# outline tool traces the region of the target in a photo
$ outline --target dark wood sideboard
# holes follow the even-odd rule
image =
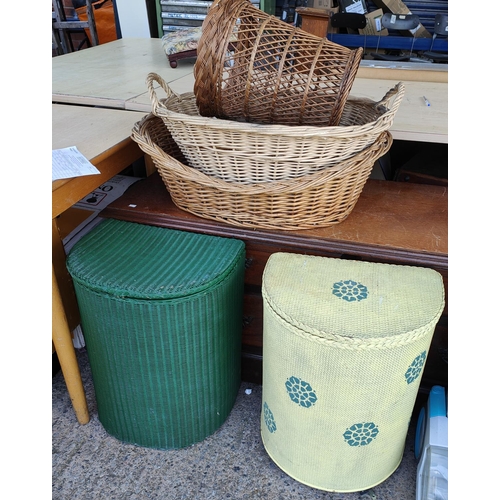
[[[273,253],[279,251],[433,268],[443,275],[447,297],[448,246],[447,230],[448,209],[448,192],[447,187],[378,180],[368,180],[354,209],[344,222],[324,228],[295,231],[282,231],[254,229],[244,229],[198,217],[176,207],[158,173],[134,184],[118,199],[101,212],[100,216],[206,234],[242,239],[246,245],[245,299],[244,308],[242,350],[242,380],[262,384],[262,347],[263,335],[262,326],[263,304],[261,293],[262,274],[268,258]],[[446,307],[435,331],[421,385],[421,392],[426,393],[436,384],[447,387],[448,379],[447,352],[448,348],[447,303]]]

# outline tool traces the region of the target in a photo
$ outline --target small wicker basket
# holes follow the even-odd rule
[[[255,184],[231,183],[205,174],[182,163],[182,156],[173,148],[170,134],[160,118],[150,113],[134,125],[131,136],[145,153],[151,156],[175,204],[180,208],[203,218],[220,221],[241,227],[286,230],[309,229],[339,223],[347,217],[354,207],[376,160],[390,149],[392,138],[390,132],[383,132],[374,144],[342,163],[341,168],[325,169],[317,173],[290,180]]]
[[[297,125],[338,125],[362,58],[363,48],[350,49],[292,26],[258,9],[247,0],[217,0],[211,6],[202,26],[202,35],[198,44],[198,55],[194,68],[195,81],[194,92],[201,115],[233,119],[243,118],[249,122]]]
[[[312,126],[262,125],[199,116],[194,93],[176,94],[158,74],[150,73],[147,78],[153,113],[163,120],[190,165],[204,173],[230,182],[255,183],[293,179],[329,168],[343,168],[341,163],[374,143],[383,131],[389,130],[404,95],[404,85],[400,83],[390,90],[381,101],[376,102],[366,99],[351,99],[347,101],[339,126],[316,127]],[[157,82],[167,95],[167,99],[159,99],[154,86]]]

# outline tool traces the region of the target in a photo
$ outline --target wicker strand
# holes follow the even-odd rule
[[[274,314],[275,319],[288,330],[293,334],[321,345],[324,347],[333,347],[342,349],[363,351],[392,349],[414,343],[428,334],[430,326],[434,327],[437,323],[442,313],[444,305],[444,291],[443,289],[441,300],[442,305],[429,320],[427,324],[409,331],[403,331],[399,334],[395,335],[366,337],[352,337],[331,332],[321,331],[301,322],[287,314],[274,303],[264,287],[263,286],[262,291],[263,298]]]
[[[204,218],[220,221],[239,227],[264,228],[286,230],[306,229],[325,226],[340,222],[346,218],[354,207],[376,160],[390,149],[393,137],[387,132],[382,133],[374,144],[343,162],[340,169],[325,169],[316,173],[289,180],[252,184],[225,181],[206,174],[183,163],[173,156],[181,156],[172,147],[173,139],[161,119],[151,114],[146,116],[134,126],[131,136],[146,154],[151,156],[175,204],[182,209]]]
[[[306,191],[312,188],[316,188],[346,173],[352,173],[358,170],[361,163],[372,162],[387,152],[392,144],[392,135],[385,131],[372,146],[343,162],[341,167],[334,169],[326,169],[318,173],[306,175],[299,178],[270,183],[247,184],[227,182],[214,177],[208,176],[200,171],[178,161],[169,166],[175,169],[177,173],[186,175],[201,185],[209,187],[215,187],[219,190],[239,194],[270,194],[281,194],[292,190],[296,192]],[[141,147],[145,146],[149,149],[148,154],[159,159],[166,153],[160,145],[151,139],[151,129],[158,128],[167,138],[169,134],[164,128],[160,120],[151,115],[147,115],[134,125],[131,136]]]
[[[396,113],[403,99],[405,91],[405,84],[400,82],[387,92],[378,103],[365,98],[350,98],[347,102],[348,106],[345,110],[338,126],[318,126],[307,125],[301,126],[254,124],[201,116],[191,110],[197,109],[193,93],[176,94],[162,77],[155,73],[149,73],[146,80],[155,115],[163,118],[174,117],[184,120],[192,119],[192,123],[197,123],[202,127],[211,126],[225,129],[229,132],[235,128],[243,132],[252,132],[259,131],[260,134],[277,136],[288,135],[298,138],[302,137],[323,136],[354,140],[359,136],[369,132],[378,135],[387,129],[388,122],[392,125]],[[167,95],[167,99],[159,99],[154,86],[154,82],[158,83]],[[180,104],[177,109],[168,99],[171,95],[175,97]],[[182,106],[186,107],[187,111],[181,110]],[[356,117],[352,119],[352,115],[357,112]]]
[[[194,93],[176,94],[159,75],[152,73],[146,78],[154,115],[161,118],[184,154],[188,164],[206,174],[227,181],[249,184],[298,178],[327,168],[341,170],[343,162],[374,143],[381,133],[389,129],[404,94],[404,86],[401,82],[387,93],[379,103],[364,99],[352,99],[347,102],[339,126],[292,126],[271,124],[263,125],[199,116]],[[155,83],[166,92],[167,98],[159,100]]]
[[[297,125],[338,125],[361,60],[363,48],[352,50],[294,27],[258,9],[247,0],[219,0],[211,6],[203,23],[194,70],[195,81],[194,92],[201,115],[237,120],[244,119],[249,122]]]

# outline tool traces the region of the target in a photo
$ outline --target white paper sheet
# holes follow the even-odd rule
[[[100,174],[99,170],[86,159],[84,155],[80,153],[76,147],[72,146],[67,148],[52,150],[52,181],[62,179],[89,175]]]

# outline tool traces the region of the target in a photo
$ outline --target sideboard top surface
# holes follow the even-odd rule
[[[368,180],[356,205],[350,215],[343,222],[326,227],[293,231],[282,231],[236,227],[223,223],[204,219],[176,207],[157,172],[156,173],[147,178],[134,184],[118,199],[101,212],[102,216],[142,223],[243,239],[254,243],[259,242],[275,246],[299,247],[305,252],[311,251],[334,252],[378,260],[388,260],[410,264],[427,265],[447,268],[448,246],[448,192],[447,187],[378,180]]]

